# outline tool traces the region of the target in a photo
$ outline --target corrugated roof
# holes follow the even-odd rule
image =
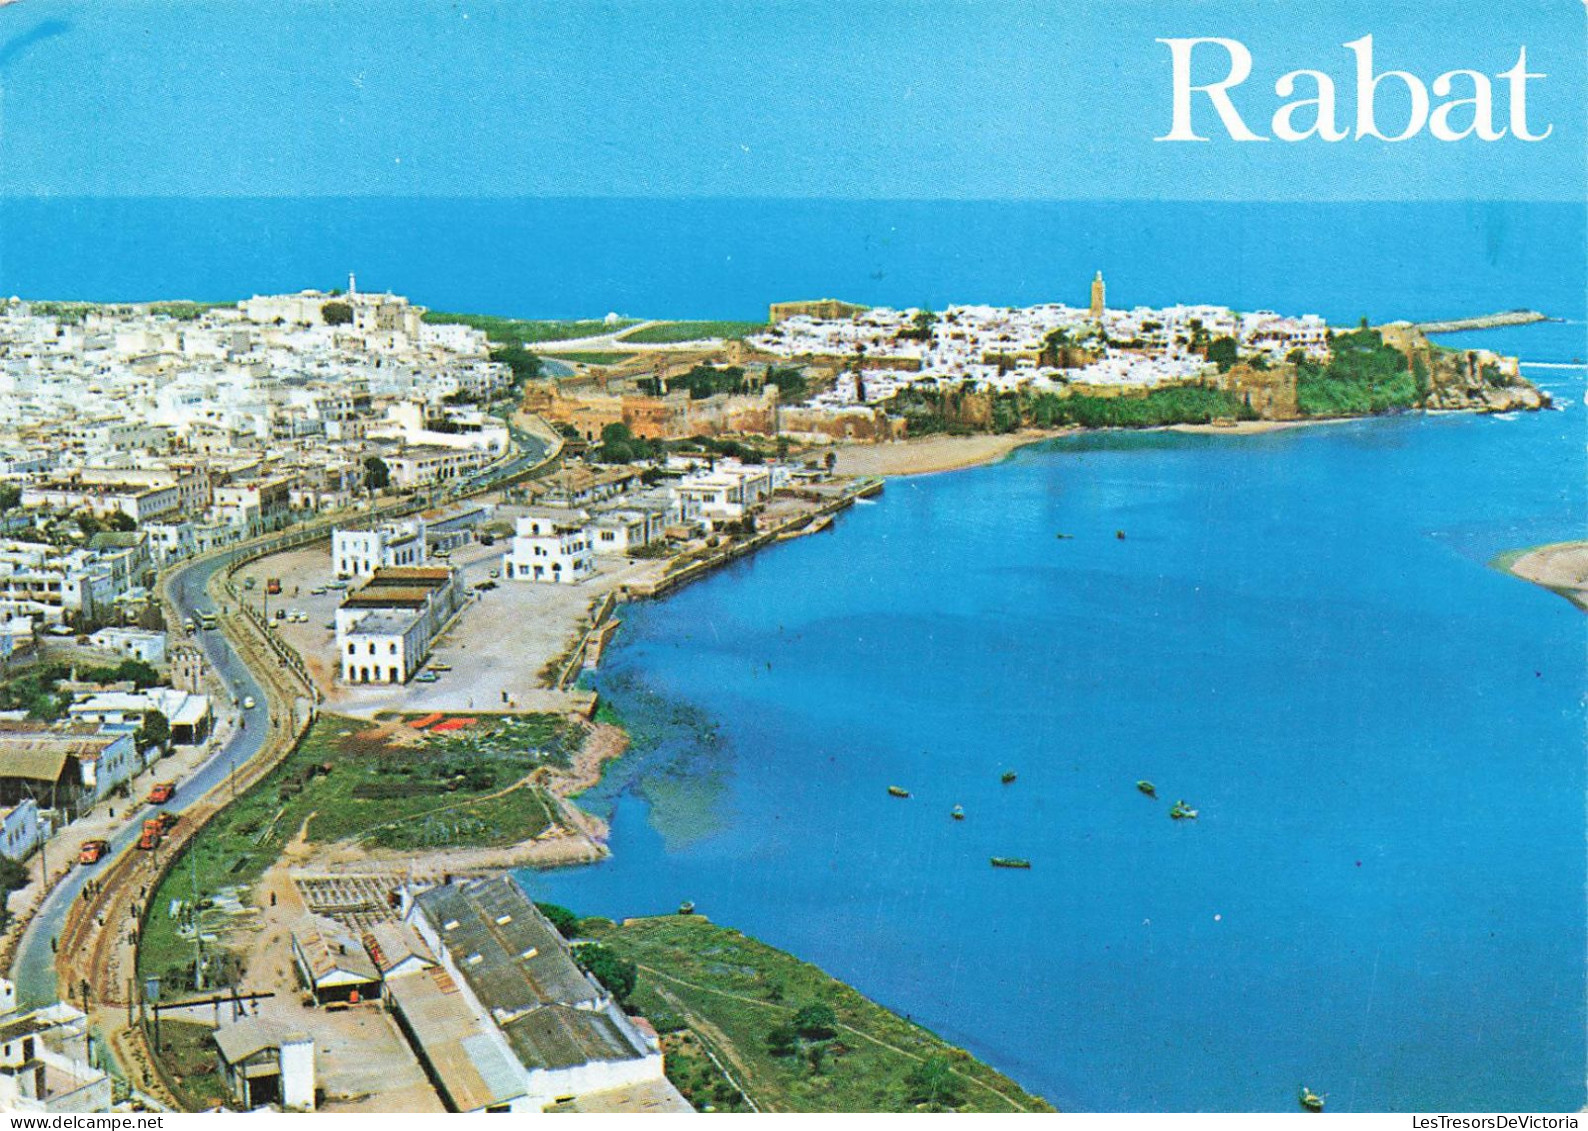
[[[645,1056],[649,1051],[636,1043],[607,1011],[594,1012],[561,1005],[552,1005],[538,1009],[503,1026],[512,1048],[526,1066],[553,1069],[573,1067],[596,1061],[630,1060]]]
[[[364,588],[396,586],[414,586],[437,587],[444,585],[451,579],[451,570],[444,567],[381,567],[375,570]]]
[[[420,894],[417,903],[435,927],[458,968],[480,1001],[503,1021],[548,1004],[594,1005],[605,995],[575,963],[564,940],[510,877],[500,877],[466,885],[445,885]]]
[[[245,1018],[214,1031],[214,1040],[222,1056],[227,1063],[236,1065],[263,1051],[279,1047],[282,1039],[281,1031],[273,1024],[257,1018]]]
[[[0,737],[0,778],[17,778],[29,780],[54,782],[60,779],[69,757],[84,758],[83,741],[70,741]],[[86,760],[96,759],[108,742],[102,742],[92,746]]]
[[[432,594],[428,589],[397,587],[373,587],[367,586],[345,598],[342,608],[373,608],[406,606],[423,607],[429,600]]]
[[[358,943],[339,929],[334,922],[310,915],[293,930],[293,938],[308,962],[317,985],[339,973],[357,979],[372,982],[379,980],[379,972]]]
[[[371,925],[362,936],[363,945],[378,969],[384,974],[411,958],[416,958],[433,965],[435,957],[417,930],[407,923],[380,922]]]
[[[457,1110],[467,1112],[502,1104],[524,1094],[519,1073],[491,1034],[489,1020],[476,1015],[443,968],[436,967],[419,974],[386,982],[387,991],[435,1075],[449,1103]]]

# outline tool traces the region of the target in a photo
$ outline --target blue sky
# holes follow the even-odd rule
[[[495,3],[482,0],[94,0],[22,0],[0,10],[0,195],[187,196],[319,195],[832,197],[837,198],[1584,199],[1588,52],[1581,0],[1505,4],[1463,3],[1101,2],[633,2]],[[1546,143],[1359,142],[1155,144],[1170,122],[1169,54],[1157,37],[1208,35],[1241,39],[1257,60],[1236,101],[1260,129],[1275,106],[1274,78],[1306,66],[1335,75],[1349,116],[1352,57],[1340,44],[1373,33],[1380,68],[1404,67],[1428,80],[1451,67],[1500,72],[1528,45],[1530,69],[1550,76],[1531,85],[1532,121],[1556,126]]]

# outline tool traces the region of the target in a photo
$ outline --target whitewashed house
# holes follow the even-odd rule
[[[585,511],[561,508],[540,507],[531,509],[517,521],[512,547],[504,559],[504,577],[509,579],[556,583],[576,583],[594,575],[594,549],[589,517]]]
[[[337,529],[333,531],[331,551],[334,571],[339,578],[368,578],[377,568],[423,566],[427,561],[426,525],[422,519],[409,519],[381,525],[369,530]]]

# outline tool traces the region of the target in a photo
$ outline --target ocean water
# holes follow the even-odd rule
[[[1093,272],[1104,270],[1112,305],[1206,302],[1323,315],[1336,321],[1436,318],[1529,306],[1560,317],[1584,317],[1585,206],[1494,202],[1393,204],[552,199],[376,199],[0,199],[0,292],[28,297],[133,301],[177,297],[221,301],[261,292],[344,286],[351,270],[365,289],[390,289],[434,308],[553,319],[619,313],[660,318],[763,318],[771,301],[828,295],[877,305],[1087,303]]]
[[[1578,1109],[1584,1102],[1584,666],[1588,621],[1561,599],[1489,568],[1501,550],[1582,535],[1586,522],[1582,370],[1533,369],[1566,411],[1504,418],[1406,416],[1249,437],[1102,434],[1026,447],[999,465],[891,483],[881,500],[844,513],[830,532],[773,548],[660,602],[633,606],[596,683],[634,728],[636,746],[587,800],[612,814],[614,858],[597,866],[528,877],[538,896],[614,917],[671,910],[679,901],[809,959],[986,1059],[1067,1110],[1290,1110],[1301,1083],[1328,1094],[1331,1110]],[[0,201],[0,291],[40,298],[217,298],[359,280],[436,307],[529,316],[761,317],[769,300],[826,295],[882,303],[1083,301],[1092,271],[1104,269],[1114,304],[1207,301],[1373,320],[1534,307],[1566,321],[1450,339],[1557,364],[1585,357],[1584,207],[1555,205],[940,204],[931,202],[359,200],[49,200]],[[1030,872],[992,870],[990,855],[1028,856]],[[1166,817],[1177,796],[1201,809],[1195,823]],[[1158,802],[1133,788],[1145,776],[1159,785]]]

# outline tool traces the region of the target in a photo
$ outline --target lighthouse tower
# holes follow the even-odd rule
[[[1099,269],[1091,285],[1090,298],[1090,312],[1092,317],[1100,319],[1105,311],[1105,285],[1101,271]]]

